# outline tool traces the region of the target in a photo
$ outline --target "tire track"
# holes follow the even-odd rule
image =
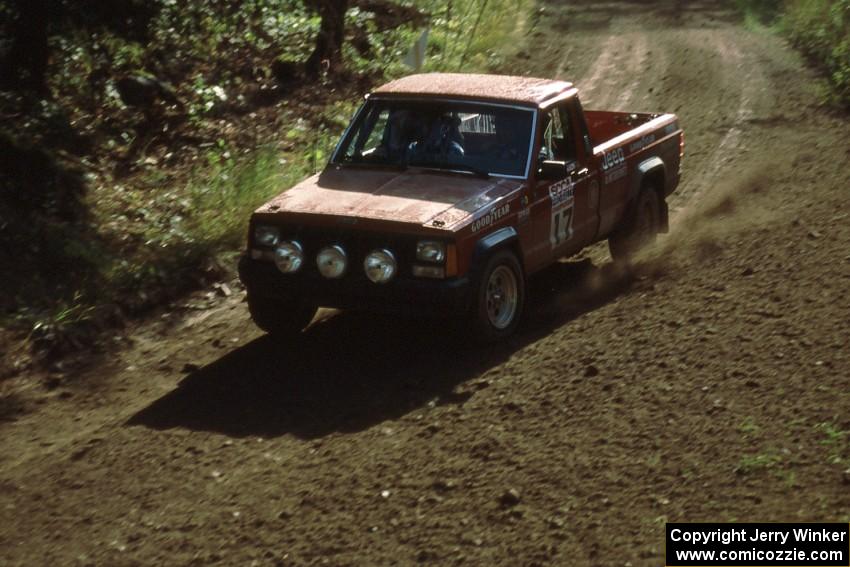
[[[627,84],[620,89],[620,93],[614,102],[609,103],[610,109],[618,111],[631,111],[635,109],[628,108],[638,92],[638,87],[645,79],[645,72],[647,60],[647,52],[648,40],[645,31],[632,38],[632,43],[629,48],[629,56],[627,64],[627,68],[631,70],[631,78]]]
[[[744,124],[754,116],[755,105],[758,97],[765,90],[766,80],[758,66],[747,59],[735,39],[731,37],[722,37],[715,34],[710,36],[713,48],[722,60],[726,84],[734,84],[738,86],[738,104],[731,119],[731,124],[726,130],[702,167],[688,175],[671,201],[671,221],[675,222],[682,217],[681,213],[697,204],[707,191],[717,183],[728,163],[733,160],[744,143]],[[702,38],[691,36],[689,41],[694,42]],[[750,77],[745,81],[739,80],[742,75]]]
[[[582,91],[582,97],[588,99],[602,79],[613,65],[612,60],[615,55],[617,38],[613,35],[607,37],[602,45],[602,49],[594,61],[588,68],[583,76],[573,80],[574,84]]]
[[[628,94],[629,86],[636,82],[640,78],[632,74],[625,75],[630,79],[624,88],[620,85],[623,76],[622,69],[632,69],[635,56],[630,45],[630,38],[621,34],[616,34],[609,37],[605,49],[594,67],[594,72],[590,77],[578,84],[582,94],[582,98],[587,108],[610,109],[615,93]]]

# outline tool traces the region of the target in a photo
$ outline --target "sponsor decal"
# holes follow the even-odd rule
[[[640,139],[633,142],[629,146],[629,154],[634,153],[643,149],[651,144],[655,141],[655,134],[651,134],[645,136]]]
[[[627,175],[627,170],[625,164],[623,164],[615,169],[606,173],[604,179],[604,183],[607,185],[615,182],[621,179]]]
[[[491,226],[510,212],[511,204],[507,203],[501,206],[496,207],[488,211],[472,223],[471,228],[473,233],[477,232],[482,229]]]
[[[575,183],[571,177],[568,177],[558,182],[554,183],[549,186],[549,193],[552,203],[552,207],[554,208],[566,203],[571,203],[574,197],[574,193]]]
[[[550,244],[553,249],[559,246],[571,238],[573,234],[572,223],[574,206],[574,196],[575,184],[572,178],[569,177],[565,179],[549,186],[549,192],[551,201],[552,211],[550,226]]]
[[[523,209],[518,212],[518,224],[520,225],[524,224],[529,221],[530,215],[530,210],[528,209]]]

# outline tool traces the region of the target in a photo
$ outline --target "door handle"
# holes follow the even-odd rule
[[[589,169],[585,167],[585,168],[580,169],[576,174],[577,178],[581,178],[585,177],[589,175]]]

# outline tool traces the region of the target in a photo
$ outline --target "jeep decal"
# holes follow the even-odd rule
[[[602,161],[602,169],[606,171],[625,162],[625,156],[622,148],[617,148],[603,154]]]

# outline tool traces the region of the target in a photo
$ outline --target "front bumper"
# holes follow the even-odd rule
[[[308,270],[293,274],[282,274],[272,263],[243,255],[239,262],[239,276],[251,296],[282,300],[297,299],[312,303],[318,306],[345,309],[360,309],[379,312],[442,316],[457,315],[465,312],[470,308],[471,287],[468,278],[451,278],[443,280],[405,277],[401,274],[387,284],[376,284],[368,280],[365,275],[350,273],[337,280],[330,280]]]

